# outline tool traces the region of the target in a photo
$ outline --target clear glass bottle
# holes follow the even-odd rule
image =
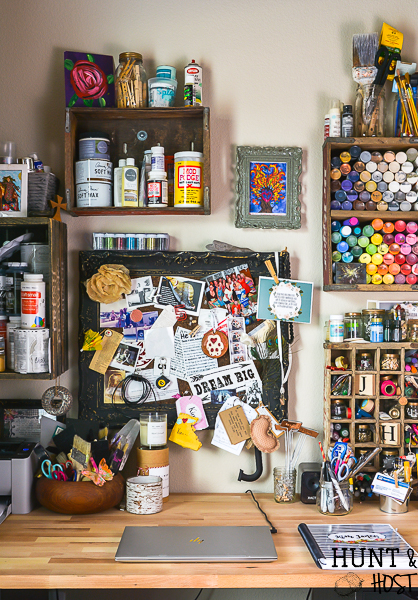
[[[345,313],[344,322],[344,339],[355,339],[362,338],[363,336],[362,318],[361,313],[351,312],[349,313]]]
[[[356,370],[361,371],[370,371],[374,370],[373,357],[371,353],[369,352],[362,352],[357,356],[356,363]]]
[[[135,52],[125,52],[119,55],[119,64],[116,71],[116,103],[118,108],[130,108],[135,109],[147,107],[147,76],[143,64],[142,55]]]
[[[358,427],[356,431],[356,442],[361,443],[367,443],[372,441],[372,432],[369,425],[367,424],[359,424]]]
[[[340,497],[331,481],[325,481],[321,479],[319,488],[316,497],[316,505],[320,513],[328,516],[329,515],[339,516],[349,514],[353,507],[354,496],[350,488],[349,482],[339,482],[341,493],[346,502],[346,506],[343,505]]]
[[[273,472],[274,478],[274,498],[277,503],[285,503],[294,502],[296,499],[295,493],[296,487],[296,470],[294,469],[291,471],[283,467],[276,467]]]
[[[354,129],[356,137],[368,137],[372,136],[385,137],[385,107],[386,101],[384,87],[379,91],[378,86],[371,85],[362,85],[358,84],[356,93],[354,115]],[[370,112],[370,110],[374,105],[374,109]]]

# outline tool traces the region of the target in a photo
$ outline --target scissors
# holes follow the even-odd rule
[[[69,480],[72,480],[74,476],[75,472],[72,462],[69,460],[64,463],[60,463],[60,464],[62,467],[65,474]]]
[[[337,465],[338,457],[334,457],[331,462],[331,466],[336,476],[338,481],[342,481],[345,477],[346,478],[356,463],[357,461],[355,457],[351,455],[347,457],[341,462],[340,462],[338,468]]]
[[[348,447],[347,443],[343,442],[337,442],[334,446],[332,451],[331,458],[331,464],[336,474],[347,452]]]
[[[44,460],[41,465],[41,468],[43,475],[49,479],[63,480],[61,476],[62,475],[67,478],[64,472],[62,465],[58,464],[52,464],[50,460]]]

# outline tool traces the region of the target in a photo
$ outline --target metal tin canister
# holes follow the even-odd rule
[[[86,133],[83,137],[79,139],[79,156],[80,160],[89,159],[98,159],[109,160],[110,156],[109,151],[110,139],[100,134]]]
[[[175,170],[174,206],[182,207],[199,206],[203,206],[203,154],[199,152],[189,151],[174,153]]]
[[[113,166],[111,161],[107,160],[88,159],[82,160],[76,162],[75,174],[76,184],[79,184],[89,182],[103,182],[112,183]]]
[[[43,274],[45,279],[47,279],[49,272],[49,246],[38,242],[31,242],[27,243],[22,243],[20,247],[21,253],[21,261],[27,263],[31,272],[37,274]]]
[[[24,374],[29,373],[42,373],[49,372],[49,329],[18,329],[14,329],[14,349],[15,357],[14,368],[15,372]]]
[[[107,182],[86,182],[77,184],[76,187],[77,207],[107,207],[112,206],[112,184]]]

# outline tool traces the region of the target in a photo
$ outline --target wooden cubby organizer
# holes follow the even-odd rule
[[[67,209],[73,216],[138,215],[210,215],[210,111],[208,107],[191,107],[189,108],[159,108],[136,109],[98,108],[66,108],[65,133],[65,198]],[[129,157],[135,158],[136,166],[141,166],[144,152],[159,143],[164,147],[165,155],[172,155],[177,152],[190,150],[190,143],[194,142],[194,150],[203,153],[203,191],[204,205],[200,207],[132,208],[124,207],[91,207],[81,208],[76,206],[75,185],[75,163],[78,159],[78,141],[81,135],[90,131],[98,131],[108,135],[110,139],[110,159],[115,167],[123,156],[123,144],[127,144]]]
[[[67,325],[68,317],[67,288],[67,228],[65,224],[45,217],[23,218],[6,217],[0,219],[0,247],[6,242],[26,233],[33,233],[32,242],[40,242],[49,246],[49,276],[46,280],[46,325],[50,332],[50,373],[31,373],[25,374],[17,373],[9,369],[0,373],[0,379],[25,379],[48,380],[55,379],[68,369]],[[2,262],[20,262],[20,253],[17,252]]]
[[[354,449],[357,457],[359,449],[370,448],[378,446],[384,449],[397,449],[400,456],[408,450],[405,446],[405,423],[418,423],[418,419],[409,419],[405,411],[405,406],[398,405],[399,398],[404,397],[405,387],[404,377],[412,373],[405,373],[405,353],[409,350],[418,349],[418,343],[403,342],[379,343],[331,343],[327,342],[324,344],[325,352],[324,427],[324,446],[325,452],[335,443],[331,437],[332,423],[339,423],[346,426],[350,433],[350,444]],[[331,380],[333,376],[346,374],[351,377],[351,395],[331,395]],[[374,379],[374,394],[366,395],[355,394],[355,378],[357,374],[363,375],[368,374]],[[341,419],[331,419],[331,399],[345,399],[347,407],[351,408],[351,418]],[[387,443],[381,436],[380,425],[399,423],[399,444]],[[397,383],[401,393],[393,396],[385,396],[381,394],[380,386],[381,378],[389,375]],[[355,404],[360,405],[361,401],[370,397],[375,403],[372,418],[366,418],[356,419],[356,411]],[[400,368],[396,371],[392,371],[381,369],[381,355],[386,353],[397,353],[400,357]],[[374,430],[372,442],[364,443],[356,443],[356,429],[359,424],[370,424]],[[370,352],[374,358],[374,370],[356,370],[356,356],[362,352]],[[400,407],[400,419],[381,420],[378,414],[382,411],[387,413],[394,406]],[[330,366],[335,366],[335,359],[339,356],[344,356],[349,368],[345,370],[331,370]],[[363,470],[368,471],[375,471],[379,469],[381,460],[378,454],[374,461]]]
[[[332,195],[330,185],[331,160],[332,156],[337,155],[354,145],[358,145],[364,150],[384,152],[388,150],[399,151],[405,151],[409,148],[418,148],[418,138],[414,137],[404,138],[385,138],[363,137],[361,138],[327,138],[323,145],[323,286],[324,291],[352,291],[395,292],[400,291],[405,292],[418,290],[418,285],[398,284],[387,285],[383,284],[337,284],[333,282],[332,260],[331,222],[335,220],[344,220],[353,217],[357,217],[361,225],[370,224],[373,219],[380,218],[384,221],[396,221],[400,219],[407,221],[418,221],[418,211],[412,211],[407,212],[401,211],[356,211],[352,210],[348,211],[338,210],[332,211],[330,207]]]

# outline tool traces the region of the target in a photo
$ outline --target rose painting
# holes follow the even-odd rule
[[[285,162],[250,162],[250,214],[286,214],[286,168],[287,166]]]
[[[104,55],[94,55],[87,53],[72,52],[66,51],[64,55],[65,79],[66,105],[68,107],[80,106],[91,107],[95,106],[104,107],[114,107],[115,103],[114,80],[114,62],[112,56]]]

